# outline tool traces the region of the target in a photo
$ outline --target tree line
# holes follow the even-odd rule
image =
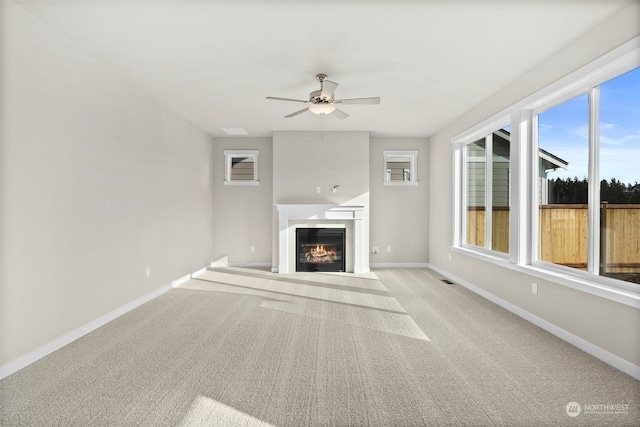
[[[557,178],[549,180],[549,203],[554,204],[586,204],[588,201],[588,182],[586,177],[579,181],[578,177],[561,179]],[[637,181],[633,184],[626,184],[614,178],[609,181],[603,179],[600,183],[600,190],[601,200],[613,204],[640,204],[640,185]]]

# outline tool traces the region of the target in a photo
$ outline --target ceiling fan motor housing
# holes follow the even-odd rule
[[[330,103],[333,101],[333,97],[330,98],[326,97],[322,97],[322,92],[321,90],[311,91],[309,98],[310,102],[314,104]]]

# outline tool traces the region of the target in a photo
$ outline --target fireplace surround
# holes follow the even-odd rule
[[[297,228],[341,228],[346,229],[344,250],[345,272],[360,274],[364,274],[369,272],[368,264],[365,260],[366,251],[365,242],[365,233],[369,231],[363,225],[364,206],[323,205],[309,204],[277,204],[278,220],[277,248],[278,260],[278,268],[273,270],[282,273],[296,273],[296,241],[295,237]]]

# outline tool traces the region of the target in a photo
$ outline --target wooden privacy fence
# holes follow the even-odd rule
[[[494,207],[492,210],[492,249],[498,251],[508,253],[509,249],[509,207]],[[469,207],[467,213],[467,243],[481,247],[485,247],[485,207]]]
[[[587,256],[588,210],[586,204],[569,204],[565,205],[539,205],[539,259],[545,261],[580,269],[587,270]]]
[[[602,203],[601,208],[601,265],[605,273],[613,273],[640,272],[640,204],[610,204]]]
[[[587,246],[588,210],[586,204],[566,204],[562,205],[541,205],[539,212],[539,260],[586,270],[587,266]],[[640,204],[613,204],[601,203],[600,265],[601,273],[640,273]],[[509,238],[509,209],[499,207],[492,210],[492,249],[503,252],[508,252]],[[471,207],[467,213],[467,243],[481,247],[485,247],[485,207]]]

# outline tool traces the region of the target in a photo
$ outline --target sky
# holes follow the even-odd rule
[[[600,180],[605,179],[609,181],[614,178],[626,184],[640,183],[640,68],[637,68],[600,85]],[[552,178],[558,177],[562,179],[568,177],[581,179],[587,176],[588,152],[588,96],[585,94],[544,112],[539,115],[539,147],[569,162],[568,171],[559,169],[548,176]]]

